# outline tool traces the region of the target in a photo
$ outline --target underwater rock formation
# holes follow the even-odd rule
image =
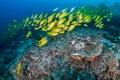
[[[103,43],[103,39],[102,34],[100,31],[96,31],[96,32],[88,28],[87,30],[85,29],[77,29],[77,30],[70,32],[65,33],[67,34],[61,35],[56,36],[58,37],[51,38],[51,39],[49,44],[44,46],[45,47],[39,47],[35,45],[34,45],[27,49],[23,55],[18,59],[17,58],[17,63],[13,64],[10,68],[10,72],[15,76],[13,77],[17,80],[115,80],[118,73],[118,69],[117,67],[119,66],[118,61],[114,53],[114,51],[112,48],[108,48],[107,43]]]

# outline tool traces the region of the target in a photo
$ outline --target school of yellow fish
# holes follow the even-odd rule
[[[18,29],[20,28],[24,30],[25,29],[29,30],[28,31],[25,36],[26,38],[30,38],[34,33],[32,31],[32,30],[37,31],[42,31],[46,32],[49,36],[56,36],[60,34],[64,34],[67,31],[71,31],[76,27],[85,26],[83,27],[88,27],[89,24],[93,24],[97,27],[99,28],[103,28],[104,27],[104,23],[103,23],[106,19],[106,21],[110,21],[110,18],[111,20],[113,14],[112,13],[112,12],[105,13],[105,10],[100,11],[102,10],[99,8],[97,8],[93,9],[95,8],[84,7],[77,9],[76,10],[74,6],[71,10],[69,10],[66,8],[61,11],[57,11],[58,9],[59,8],[55,8],[53,11],[53,13],[49,14],[48,13],[44,14],[43,13],[39,14],[35,14],[30,17],[28,17],[21,22],[21,24],[16,21],[15,19],[13,20],[15,24],[11,26],[15,27],[14,28],[14,29]],[[43,46],[48,42],[48,40],[46,36],[45,35],[42,39],[38,40],[38,46],[42,47]]]

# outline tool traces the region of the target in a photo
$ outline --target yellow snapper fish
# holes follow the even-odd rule
[[[47,18],[48,14],[47,12],[44,16],[44,18]]]
[[[48,32],[48,35],[53,36],[57,36],[59,34],[56,32],[57,33],[53,32]]]
[[[20,76],[21,76],[21,72],[23,67],[21,63],[18,63],[17,68],[17,75]]]
[[[51,30],[54,26],[55,28],[56,22],[57,21],[54,21],[48,24],[48,29],[46,30]]]
[[[78,16],[78,20],[82,20],[83,18],[83,14],[81,12]]]
[[[53,12],[57,11],[59,8],[55,8],[54,10],[53,8]]]
[[[42,28],[44,26],[39,25],[39,26],[34,28],[34,30],[38,30]]]
[[[59,32],[63,29],[59,27],[57,27],[53,29],[52,32],[58,33]]]
[[[76,9],[75,8],[76,7],[71,8],[70,12],[72,12]]]
[[[51,14],[48,18],[48,22],[51,22],[53,19],[55,15],[55,13]]]
[[[67,20],[72,21],[74,17],[73,13],[72,13],[69,15],[69,19]]]
[[[36,14],[33,18],[34,21],[38,16],[38,14]]]
[[[70,25],[71,21],[72,20],[69,20],[65,22],[65,25],[68,25],[66,26]]]
[[[47,45],[48,39],[45,37],[44,37],[40,40],[39,41],[38,46],[41,47],[45,45],[46,43]]]
[[[28,16],[25,21],[26,24],[30,19]]]
[[[35,25],[35,23],[33,23],[30,25],[34,27]]]
[[[46,19],[42,20],[41,20],[39,24],[42,25],[46,22]]]
[[[38,24],[39,24],[40,20],[35,19],[37,20],[33,21]]]
[[[29,32],[25,35],[27,39],[28,38],[32,35],[32,32],[31,31],[27,31]]]
[[[68,27],[68,31],[70,31],[74,29],[76,27],[73,25],[71,25]]]
[[[39,27],[35,27],[34,30],[39,30],[40,28]]]
[[[83,26],[87,27],[88,25],[87,24],[83,24]]]
[[[44,31],[48,31],[47,28],[47,26],[42,26],[42,29],[40,30]]]
[[[80,26],[80,23],[77,21],[72,21],[71,24],[73,24],[75,26]]]
[[[62,10],[60,11],[63,12],[67,11],[68,8],[66,8]]]
[[[43,13],[41,13],[38,18],[39,18],[40,21],[43,17]]]
[[[68,26],[64,26],[63,29],[65,32],[68,28]]]
[[[32,14],[31,19],[33,19],[34,15],[33,16]]]
[[[58,18],[59,17],[61,13],[59,11],[55,16],[55,18]]]
[[[61,24],[56,26],[59,28],[62,28],[66,25],[63,24]]]
[[[63,18],[59,20],[57,24],[58,25],[59,25],[65,22],[66,20],[66,18]]]
[[[59,16],[59,18],[63,18],[69,14],[66,12],[62,12]]]
[[[86,16],[85,18],[84,16],[84,21],[85,23],[89,23],[91,20],[92,19],[91,16]]]
[[[60,34],[64,34],[66,32],[63,30],[58,33]]]

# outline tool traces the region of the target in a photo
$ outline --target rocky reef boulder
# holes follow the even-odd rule
[[[15,79],[18,80],[115,80],[118,73],[118,69],[119,63],[118,65],[118,60],[116,57],[113,49],[108,47],[108,44],[104,42],[103,41],[104,38],[102,36],[103,32],[94,30],[88,28],[87,30],[83,28],[83,29],[76,30],[71,32],[67,32],[66,34],[62,35],[58,35],[57,37],[51,38],[51,39],[48,45],[41,47],[34,45],[28,48],[18,60],[17,58],[17,63],[13,64],[10,68],[10,72],[13,74]]]

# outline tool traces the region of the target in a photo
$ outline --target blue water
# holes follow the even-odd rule
[[[28,16],[31,16],[33,14],[43,12],[51,12],[54,8],[59,7],[59,10],[61,10],[65,8],[71,8],[75,6],[76,7],[80,7],[80,6],[89,4],[95,6],[101,3],[104,3],[109,6],[112,6],[115,2],[120,3],[120,1],[118,0],[68,0],[70,1],[66,0],[0,0],[0,34],[3,33],[5,28],[8,27],[8,23],[12,23],[13,18],[14,19],[21,20]]]

